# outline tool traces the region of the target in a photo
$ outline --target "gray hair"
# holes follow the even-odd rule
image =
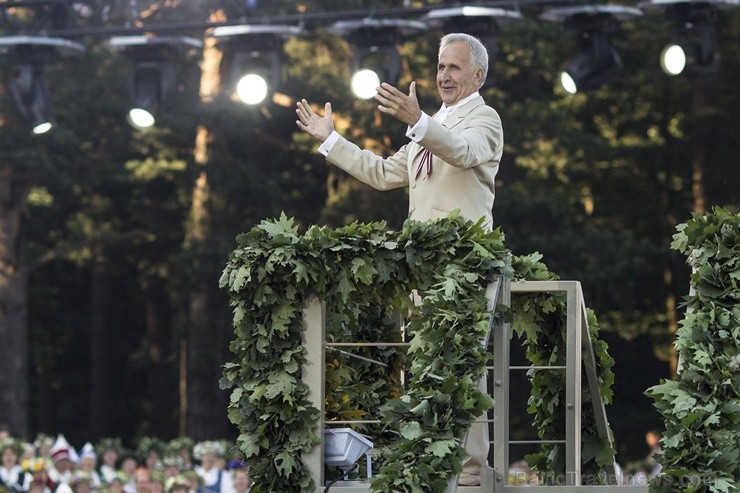
[[[439,51],[440,51],[449,44],[456,42],[463,42],[469,45],[472,62],[483,70],[483,76],[482,81],[485,81],[487,76],[489,60],[487,49],[479,39],[466,33],[451,33],[442,37],[440,41]]]

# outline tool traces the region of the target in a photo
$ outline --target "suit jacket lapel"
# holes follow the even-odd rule
[[[485,103],[482,97],[478,96],[458,108],[456,108],[446,116],[445,121],[441,124],[450,129],[457,125],[475,108]],[[411,183],[425,179],[429,176],[425,168],[417,175],[416,171],[424,152],[424,147],[417,143],[413,142],[410,145],[409,152],[411,157],[409,169],[410,179]],[[437,156],[432,155],[433,163],[441,161]]]
[[[475,108],[485,103],[482,97],[478,96],[458,108],[456,108],[449,114],[447,116],[443,125],[447,128],[452,128],[458,124]]]

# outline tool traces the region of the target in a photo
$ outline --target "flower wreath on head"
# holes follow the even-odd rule
[[[41,433],[39,433],[33,443],[34,447],[38,450],[44,445],[50,447],[53,445],[55,440],[54,437]]]
[[[185,465],[185,462],[181,456],[177,455],[170,451],[169,453],[161,458],[157,465],[160,469],[172,468],[176,468],[179,470],[183,469]]]
[[[115,438],[107,437],[101,439],[95,446],[94,448],[101,456],[107,451],[111,450],[115,452],[119,455],[123,452],[123,446],[120,438]]]
[[[182,475],[177,475],[173,476],[166,479],[164,487],[166,492],[170,492],[172,490],[177,487],[181,487],[190,490],[190,482],[188,478]]]
[[[24,459],[21,464],[21,468],[24,472],[28,472],[32,473],[39,472],[46,470],[46,459],[38,457],[36,458]]]
[[[206,454],[211,453],[215,454],[217,456],[223,455],[225,450],[224,446],[220,441],[210,440],[206,441],[199,442],[194,446],[193,451],[193,455],[197,460],[201,460]]]
[[[0,441],[0,453],[4,453],[6,450],[11,449],[19,457],[23,454],[24,450],[24,445],[23,441],[12,437],[6,437]]]
[[[91,472],[78,470],[74,472],[72,479],[70,480],[70,484],[73,488],[81,483],[86,483],[92,486],[93,482],[93,478]]]
[[[137,442],[136,452],[141,460],[146,460],[147,456],[152,452],[154,452],[161,458],[165,454],[167,447],[163,441],[155,437],[143,437]]]
[[[176,453],[183,450],[187,450],[190,454],[195,443],[192,438],[185,436],[170,440],[167,445],[170,450]]]

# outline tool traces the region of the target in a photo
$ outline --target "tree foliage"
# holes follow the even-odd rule
[[[679,226],[671,246],[685,255],[692,270],[691,282],[692,290],[686,299],[687,313],[677,334],[676,348],[681,359],[677,380],[663,381],[647,390],[666,423],[666,432],[661,441],[662,451],[658,460],[662,467],[661,474],[651,482],[651,491],[695,491],[728,492],[736,490],[740,475],[740,318],[740,214],[733,214],[722,207],[704,215],[694,214],[691,220]]]

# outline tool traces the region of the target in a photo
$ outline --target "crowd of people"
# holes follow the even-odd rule
[[[118,438],[101,439],[96,445],[87,443],[78,451],[68,443],[63,434],[55,437],[40,435],[32,444],[0,433],[0,493],[249,493],[251,484],[248,466],[238,458],[238,453],[232,443],[214,440],[198,442],[186,437],[165,442],[155,438],[146,437],[138,441],[135,451],[125,449]],[[645,459],[632,464],[624,471],[616,464],[618,477],[610,480],[610,484],[645,485],[661,471],[655,455],[660,454],[660,434],[657,430],[646,433],[646,442],[651,450]],[[510,465],[509,483],[515,485],[540,485],[540,477],[522,460]]]
[[[106,438],[94,445],[89,442],[76,451],[61,434],[56,437],[40,435],[32,444],[9,436],[0,436],[0,493],[248,493],[250,488],[249,468],[233,454],[234,445],[224,441],[210,440],[196,443],[187,437],[166,442],[149,436],[138,441],[136,450],[126,450],[118,438]]]

